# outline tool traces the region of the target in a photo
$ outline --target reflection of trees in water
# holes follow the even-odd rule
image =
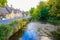
[[[9,39],[10,40],[19,40],[20,36],[21,38],[22,36],[23,35],[26,28],[27,27],[24,27],[22,28],[17,32],[12,35]]]
[[[52,36],[54,39],[55,40],[60,40],[60,34],[54,31],[55,32],[51,32]]]
[[[54,28],[55,26],[53,27],[53,25],[50,24],[41,24],[41,23],[38,23],[36,22],[36,23],[32,23],[29,25],[29,27],[27,27],[28,29],[24,32],[24,30],[21,30],[25,28],[20,29],[18,32],[16,32],[12,37],[9,38],[11,40],[19,40],[20,37],[20,40],[38,40],[38,39],[40,40],[40,39],[42,40],[41,38],[42,38],[42,36],[44,36],[44,38],[47,38],[47,40],[51,40],[52,39],[53,40],[53,37],[55,40],[59,40],[60,38],[59,36],[60,36],[60,34],[57,33],[55,32],[51,32],[52,30],[55,30],[55,28]],[[51,36],[52,38],[50,39]],[[23,37],[21,38],[21,36]],[[26,26],[25,29],[26,29]],[[37,38],[37,37],[39,37]],[[36,26],[36,27],[35,27]],[[45,26],[46,26],[46,27]],[[23,33],[24,33],[24,34]]]

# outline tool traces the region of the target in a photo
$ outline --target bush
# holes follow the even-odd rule
[[[10,36],[10,34],[12,30],[12,28],[8,25],[0,25],[0,39],[2,40],[6,39],[4,37]]]
[[[11,36],[11,32],[13,35],[15,33],[12,33],[12,31],[17,31],[13,28],[15,28],[15,26],[20,26],[16,28],[19,30],[20,29],[25,30],[27,23],[29,22],[28,19],[22,19],[20,20],[14,20],[9,24],[4,24],[0,25],[0,40],[5,40],[4,36],[5,37],[9,37],[8,38]],[[19,27],[20,27],[20,28],[19,29]],[[24,27],[24,28],[23,29],[23,27]]]
[[[55,32],[51,32],[52,34],[52,38],[53,36],[54,40],[60,40],[60,34],[54,31]]]
[[[48,22],[56,25],[60,25],[60,20],[52,20],[48,19]]]

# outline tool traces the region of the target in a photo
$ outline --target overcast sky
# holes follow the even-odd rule
[[[11,7],[12,4],[12,7],[17,8],[23,11],[27,11],[32,7],[36,7],[41,0],[8,0],[8,5]],[[42,0],[44,1],[46,0]]]

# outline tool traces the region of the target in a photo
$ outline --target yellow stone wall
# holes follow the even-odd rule
[[[22,17],[22,13],[14,13],[12,10],[12,13],[8,14],[6,14],[6,19],[12,19]]]

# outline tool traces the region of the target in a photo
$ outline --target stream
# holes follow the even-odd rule
[[[18,39],[15,38],[10,40],[53,40],[52,37],[48,37],[47,33],[48,34],[51,35],[50,31],[51,33],[51,31],[55,31],[54,25],[46,23],[47,24],[45,24],[38,22],[30,22],[27,26],[26,30],[25,30],[23,35],[22,35],[23,36],[18,38]],[[22,34],[18,34],[20,35]],[[17,36],[16,35],[16,37],[17,37]]]

